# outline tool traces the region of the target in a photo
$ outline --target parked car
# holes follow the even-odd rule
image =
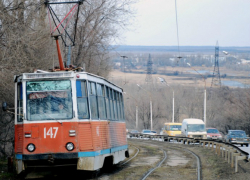
[[[153,130],[151,131],[152,135],[157,135],[157,132]]]
[[[164,129],[165,128],[162,128],[159,134],[162,135],[163,135]]]
[[[150,131],[152,130],[143,129],[145,130],[142,130],[141,134],[144,135],[153,135],[155,134]]]
[[[197,139],[207,139],[207,135],[206,128],[204,121],[200,119],[189,118],[187,119],[183,119],[182,126],[181,125],[181,130],[182,136]]]
[[[241,146],[246,145],[247,148],[249,145],[249,137],[247,137],[245,131],[241,130],[228,130],[228,134],[226,135],[225,136],[224,141],[229,143],[236,144],[241,144]]]
[[[164,126],[162,133],[163,135],[174,136],[181,136],[181,129],[182,123],[174,123],[170,122],[172,123],[165,123]]]
[[[213,139],[222,140],[222,136],[219,131],[215,128],[206,128],[207,134],[207,139]]]
[[[140,132],[137,130],[132,130],[129,132],[129,136],[132,137],[136,137],[140,135]]]

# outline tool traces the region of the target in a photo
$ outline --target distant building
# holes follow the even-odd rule
[[[116,62],[115,65],[115,66],[120,67],[121,65],[121,63],[120,62]]]
[[[241,64],[250,64],[250,60],[242,59],[241,60]]]

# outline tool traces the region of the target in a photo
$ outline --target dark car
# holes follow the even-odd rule
[[[137,130],[132,130],[129,132],[129,136],[132,137],[138,137],[140,134],[141,133]]]
[[[224,136],[226,137],[224,138],[225,142],[226,142],[234,144],[241,144],[241,146],[246,145],[247,148],[249,145],[249,137],[247,137],[245,131],[241,130],[228,130],[228,134]]]
[[[215,128],[206,128],[207,134],[207,139],[213,139],[222,140],[222,136],[219,131]]]

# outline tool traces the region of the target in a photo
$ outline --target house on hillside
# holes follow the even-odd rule
[[[241,60],[241,64],[250,64],[250,60],[242,59]]]

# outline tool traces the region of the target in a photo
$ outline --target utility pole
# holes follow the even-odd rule
[[[204,82],[204,122],[206,126],[206,97],[207,99],[206,94],[206,81],[205,77],[201,74],[194,68],[192,67],[190,63],[187,63],[187,65],[195,71],[203,78]]]
[[[168,84],[167,83],[164,78],[160,77],[157,78],[162,82],[160,83],[165,83],[166,85],[172,89],[173,93],[173,102],[172,115],[172,123],[174,123],[174,89]]]
[[[120,56],[123,58],[123,71],[125,79],[124,84],[124,86],[127,82],[126,80],[125,67],[125,58],[129,58],[128,57],[123,55],[124,56]]]
[[[123,58],[123,72],[125,72],[125,58],[129,58],[128,57],[123,55],[124,56],[120,56]]]
[[[150,100],[150,118],[151,126],[151,130],[153,130],[153,126],[152,113],[152,94],[148,91],[143,88],[138,84],[137,85],[137,86],[149,94]]]

